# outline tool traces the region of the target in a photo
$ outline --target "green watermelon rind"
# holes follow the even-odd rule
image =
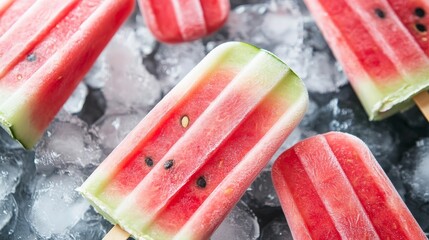
[[[129,222],[125,219],[119,219],[115,220],[115,218],[111,216],[108,212],[112,212],[108,206],[103,202],[97,199],[93,194],[88,191],[87,191],[82,188],[77,188],[76,191],[80,193],[83,197],[87,199],[94,208],[96,212],[100,214],[113,225],[118,225],[125,231],[131,234],[134,238],[138,239],[153,240],[157,240],[147,235],[141,235],[129,228],[128,229],[126,224],[120,224],[123,223],[127,223]]]
[[[127,223],[129,222],[125,219],[119,219],[115,220],[115,218],[111,216],[108,212],[115,212],[109,208],[105,203],[99,200],[91,193],[80,187],[76,189],[74,189],[78,192],[86,199],[88,200],[90,204],[94,207],[95,211],[102,215],[103,217],[113,225],[118,225],[125,231],[135,238],[137,239],[152,240],[157,240],[147,235],[141,235],[136,232],[130,228],[127,228],[127,224],[120,224],[123,223]]]
[[[115,225],[119,223],[118,222],[114,220],[114,218],[108,214],[109,211],[107,205],[101,201],[99,200],[92,194],[88,191],[81,187],[80,187],[75,190],[78,192],[90,202],[90,203],[99,214],[100,214],[107,220],[111,223]],[[121,225],[121,228],[130,233],[132,232],[124,226]]]
[[[88,191],[87,191],[82,188],[77,188],[76,191],[78,192],[89,201],[90,204],[94,207],[95,211],[102,215],[109,222],[114,225],[118,225],[125,231],[131,234],[134,238],[138,239],[153,240],[157,240],[147,235],[140,235],[131,229],[127,228],[128,227],[124,224],[119,224],[122,223],[127,223],[127,219],[123,220],[119,219],[117,221],[107,212],[111,212],[111,211],[107,205],[103,202],[99,200],[92,194]]]
[[[374,105],[373,109],[366,109],[371,121],[372,120],[377,121],[382,120],[399,112],[403,112],[409,109],[415,105],[413,97],[424,91],[429,91],[429,73],[428,76],[425,80],[418,84],[406,84],[400,89],[386,96],[386,97],[375,104]]]

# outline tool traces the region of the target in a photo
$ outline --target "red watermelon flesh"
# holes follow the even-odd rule
[[[298,143],[279,157],[273,166],[272,175],[274,184],[293,235],[297,239],[393,239],[426,239],[425,235],[403,202],[393,186],[364,143],[355,137],[344,133],[331,132],[326,134],[312,137]]]
[[[420,46],[425,52],[429,58],[429,2],[425,0],[387,0],[403,24],[413,36]]]
[[[383,0],[359,0],[355,1],[349,0],[304,0],[312,13],[334,53],[344,68],[352,85],[371,119],[378,120],[391,115],[410,106],[413,96],[429,88],[429,59],[425,52],[428,46],[421,42],[425,39],[412,34],[403,22],[404,16],[396,14],[393,5]],[[408,1],[395,1],[399,3]],[[410,11],[409,15],[414,14]]]
[[[46,0],[31,1],[23,0],[16,0],[1,6],[0,30],[0,124],[27,148],[31,148],[37,141],[43,133],[45,129],[91,66],[104,47],[134,8],[134,2],[130,0],[112,1],[90,0],[56,1]]]
[[[228,0],[143,0],[139,0],[140,8],[145,20],[146,24],[154,35],[160,41],[170,43],[175,43],[194,40],[209,35],[222,27],[226,20],[228,15],[230,6]]]
[[[153,239],[207,239],[231,209],[303,115],[307,100],[306,91],[298,77],[283,63],[271,54],[244,43],[228,43],[220,46],[214,50],[172,90],[124,140],[79,189],[85,197],[89,199],[105,217],[138,238]]]
[[[19,17],[23,15],[24,13],[36,0],[4,0],[0,2],[0,36],[4,34],[16,21]]]

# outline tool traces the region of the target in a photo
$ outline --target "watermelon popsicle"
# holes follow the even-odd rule
[[[155,37],[160,41],[168,43],[176,43],[194,40],[208,35],[214,32],[223,26],[228,16],[230,9],[229,0],[139,0],[139,5],[143,16],[147,25]]]
[[[1,1],[0,6],[0,125],[27,148],[31,148],[41,136],[46,128],[64,103],[84,76],[113,35],[134,9],[134,0],[15,0],[13,1]]]
[[[416,101],[429,120],[429,95],[427,91],[429,87],[429,35],[428,31],[429,23],[429,5],[428,0],[314,0],[304,0],[336,57],[342,65],[349,78],[351,84],[362,103],[371,120],[379,120],[410,107]]]
[[[294,239],[407,239],[420,240],[427,239],[424,233],[367,147],[361,140],[351,135],[337,132],[333,132],[315,136],[302,141],[286,151],[277,159],[273,166],[272,171],[273,184],[278,195]]]
[[[231,42],[220,45],[209,53],[137,126],[78,189],[105,218],[121,227],[136,238],[151,239],[207,239],[222,221],[266,164],[278,148],[304,115],[308,100],[307,92],[301,80],[282,62],[270,53],[247,44],[238,42]]]

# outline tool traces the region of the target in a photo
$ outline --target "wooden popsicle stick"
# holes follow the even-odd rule
[[[103,239],[104,240],[127,240],[130,235],[130,234],[122,229],[119,225],[115,225],[105,236]]]
[[[429,93],[426,91],[424,91],[415,96],[414,97],[413,99],[425,117],[428,121],[429,123]]]

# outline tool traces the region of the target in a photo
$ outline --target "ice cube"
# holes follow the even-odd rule
[[[427,232],[429,231],[429,188],[428,184],[429,180],[429,138],[422,138],[416,142],[415,146],[404,153],[399,166],[401,170],[401,176],[406,189],[405,198],[405,202],[412,213],[422,228]]]
[[[109,154],[125,137],[142,119],[146,114],[145,112],[131,112],[124,114],[118,114],[106,115],[95,124],[95,130],[100,138],[101,144],[102,149],[105,154]]]
[[[88,165],[98,165],[101,160],[101,150],[97,141],[97,137],[89,131],[87,124],[75,116],[71,116],[64,113],[64,115],[58,115],[55,121],[51,123],[51,124],[41,140],[35,148],[36,156],[35,162],[38,172],[49,174],[56,168],[61,168],[70,165],[76,165],[80,167],[84,167]]]
[[[229,40],[243,41],[271,51],[283,59],[290,61],[289,55],[302,47],[303,39],[303,29],[302,20],[296,3],[289,1],[284,1],[278,2],[273,1],[263,3],[239,6],[231,12],[225,27],[227,31],[226,38]]]
[[[312,50],[312,52],[324,52],[329,53],[331,52],[329,47],[318,27],[315,22],[313,18],[309,17],[305,17],[307,18],[304,18],[304,37],[303,41],[306,48],[308,48]],[[333,66],[329,67],[332,68]]]
[[[156,65],[156,72],[157,76],[160,81],[162,88],[163,93],[165,94],[171,90],[191,69],[195,67],[196,64],[200,62],[205,55],[205,49],[203,44],[201,40],[191,42],[172,45],[165,44],[161,44],[154,57]]]
[[[264,43],[264,46],[268,44],[272,46],[280,45],[284,47],[287,46],[292,48],[300,46],[302,44],[303,36],[303,28],[301,15],[297,6],[293,1],[281,1],[277,2],[272,2],[268,5],[267,12],[263,14],[263,20],[260,26],[261,34],[272,42],[268,43]]]
[[[22,166],[24,161],[30,161],[31,153],[26,151],[22,149],[4,149],[0,147],[0,200],[4,199],[8,195],[15,192],[16,187],[19,183],[23,172]]]
[[[309,98],[309,101],[308,108],[299,126],[300,126],[302,135],[309,137],[314,135],[317,134],[313,132],[313,130],[308,128],[308,126],[315,122],[317,120],[320,108],[318,103],[317,103],[311,98]]]
[[[86,200],[81,197],[75,190],[79,186],[83,183],[84,176],[81,172],[71,169],[56,172],[49,176],[39,175],[34,179],[34,190],[28,218],[32,227],[40,237],[47,238],[56,238],[63,235],[74,226],[84,216],[85,212],[89,209],[89,205]]]
[[[38,238],[34,232],[31,228],[28,218],[28,210],[31,205],[34,188],[34,182],[33,182],[35,174],[34,153],[29,152],[31,153],[31,157],[23,161],[23,173],[21,177],[21,182],[17,187],[14,196],[18,205],[17,220],[15,228],[14,227],[13,232],[9,231],[9,233],[5,235],[1,235],[0,239],[23,240],[34,240]]]
[[[111,71],[109,63],[107,61],[106,57],[106,53],[104,53],[108,50],[104,50],[85,77],[84,80],[86,84],[90,87],[94,89],[99,89],[103,87],[108,79],[110,78],[110,71]]]
[[[399,166],[394,165],[387,174],[390,180],[394,186],[396,190],[400,196],[404,201],[405,198],[406,190],[403,182],[401,178],[401,171]]]
[[[229,40],[245,41],[272,52],[285,61],[305,82],[309,91],[322,93],[338,91],[338,88],[346,84],[348,80],[337,63],[319,30],[311,17],[302,16],[298,2],[292,1],[272,1],[259,4],[243,5],[239,6],[232,11],[226,26],[226,35]],[[210,48],[227,39],[217,39],[214,38],[209,44]]]
[[[429,184],[428,186],[429,180],[429,142],[427,139],[426,143],[426,147],[425,154],[417,166],[414,176],[414,182],[413,186],[418,194],[422,196],[425,200],[429,202]]]
[[[412,194],[424,201],[429,203],[429,145],[429,138],[425,138],[418,141],[414,147],[405,153],[402,160],[403,168],[403,175],[405,182],[411,186],[412,190]]]
[[[159,83],[152,74],[148,72],[142,63],[143,57],[139,50],[141,42],[133,28],[129,26],[123,26],[103,52],[90,72],[86,77],[86,81],[91,87],[98,88],[102,87],[104,95],[107,101],[107,113],[124,113],[131,109],[138,110],[142,109],[146,110],[152,107],[161,96],[161,89]]]
[[[4,239],[13,232],[17,221],[18,211],[17,203],[16,202],[12,194],[9,194],[8,196],[1,200],[0,201],[0,239]]]
[[[269,2],[273,0],[230,0],[231,8],[234,8],[240,5],[251,4],[269,3]]]
[[[136,34],[136,38],[138,41],[138,47],[141,53],[145,56],[152,54],[156,48],[157,42],[156,40],[147,27],[145,23],[141,14],[137,14],[136,19],[136,26],[135,30]]]
[[[257,219],[251,210],[244,202],[240,201],[233,209],[211,237],[211,240],[226,240],[224,239],[233,240],[257,240],[260,234],[259,225]]]
[[[104,52],[105,61],[107,61],[109,66],[109,76],[103,89],[103,91],[108,102],[108,111],[118,113],[124,112],[128,109],[148,109],[160,98],[161,94],[160,85],[153,75],[150,74],[142,64],[142,57],[138,50],[138,40],[134,31],[130,28],[122,28],[115,37]]]
[[[76,113],[89,124],[96,123],[88,130],[86,125],[79,134],[94,137],[93,133],[100,134],[103,154],[109,153],[138,122],[162,95],[166,93],[203,58],[206,53],[224,41],[239,40],[255,44],[275,53],[303,78],[310,91],[310,107],[303,121],[284,144],[281,150],[285,150],[301,138],[333,130],[345,131],[359,136],[367,143],[387,171],[389,177],[424,230],[429,232],[429,203],[426,196],[426,184],[421,184],[427,173],[425,163],[427,148],[418,145],[401,157],[402,150],[407,149],[420,138],[427,146],[428,126],[421,114],[416,108],[378,123],[369,122],[359,102],[349,86],[343,87],[347,80],[338,63],[334,58],[318,28],[306,9],[302,0],[231,0],[232,11],[226,26],[212,36],[189,43],[174,45],[161,44],[155,41],[137,11],[99,58],[85,78],[85,84],[90,88],[88,98],[79,97],[73,110],[66,106],[67,111]],[[10,150],[22,164],[19,179],[4,186],[0,175],[0,193],[12,192],[19,206],[17,221],[12,218],[0,234],[0,239],[18,239],[22,240],[47,239],[51,240],[102,239],[110,225],[91,208],[79,207],[70,207],[56,194],[50,199],[50,191],[39,191],[44,182],[50,182],[53,188],[61,190],[61,182],[55,185],[52,181],[62,178],[64,171],[71,167],[81,169],[83,165],[88,166],[77,173],[78,178],[83,178],[93,168],[83,163],[70,159],[55,158],[43,165],[40,157],[37,161],[39,174],[35,177],[34,153],[17,151],[21,146],[0,129],[0,158],[7,156]],[[241,201],[213,236],[219,239],[258,239],[259,229],[256,219],[249,209]],[[278,206],[274,208],[267,195],[258,195],[258,206],[249,205],[258,215],[258,219],[263,227],[260,239],[291,239],[284,218],[272,218],[283,214]],[[257,185],[244,194],[249,199],[259,185],[263,191],[266,183],[260,175],[253,185]],[[41,222],[35,222],[47,208],[54,215],[44,227]],[[51,143],[71,156],[73,152],[65,146],[69,141]],[[70,114],[61,112],[56,121],[68,126]],[[78,157],[85,157],[89,162],[96,158],[84,151]],[[66,218],[61,213],[70,214],[70,208],[78,209],[75,216]],[[74,132],[70,136],[62,134],[62,138],[70,138],[73,145],[78,134]],[[2,215],[0,203],[0,227],[11,214]],[[39,151],[37,156],[47,159],[50,149],[43,153]],[[65,186],[64,196],[72,194],[72,187]],[[81,100],[86,101],[82,111],[78,110]],[[12,163],[12,171],[8,172],[9,176],[17,176]],[[16,222],[14,232],[8,235],[3,232],[11,230]],[[53,221],[60,223],[48,230]],[[57,179],[51,179],[51,174],[60,175]],[[74,181],[67,177],[66,184]],[[400,166],[394,164],[402,158]],[[12,207],[13,203],[2,206]],[[109,107],[106,115],[106,103]],[[10,198],[10,193],[3,201]]]
[[[410,109],[397,115],[404,119],[408,126],[410,126],[414,128],[419,128],[424,129],[427,127],[428,123],[426,119],[423,115],[421,111],[416,107],[414,107]]]
[[[1,126],[0,128],[0,148],[6,148],[10,149],[15,148],[20,148],[21,146],[18,142],[11,137]]]
[[[111,226],[100,214],[96,213],[92,206],[84,215],[82,219],[71,229],[69,234],[70,238],[75,240],[84,239],[102,239],[106,234],[111,227]]]
[[[276,218],[267,224],[262,230],[260,240],[293,240],[293,238],[288,225],[285,219],[283,218]]]
[[[308,90],[314,92],[326,93],[329,92],[334,92],[339,90],[339,88],[347,83],[347,79],[341,69],[337,67],[331,67],[337,64],[335,60],[329,52],[325,51],[326,52],[311,52],[311,55],[307,56],[306,58],[309,62],[307,66],[301,65],[307,67],[304,69],[297,67],[296,69],[298,73],[302,78],[305,83]],[[309,53],[304,50],[304,55]]]
[[[351,88],[347,86],[341,88],[339,94],[324,94],[322,99],[318,105],[321,106],[317,111],[317,116],[311,121],[306,122],[305,128],[312,130],[318,133],[324,133],[330,131],[339,131],[352,134],[363,140],[368,146],[384,170],[388,171],[395,162],[399,161],[400,157],[399,152],[399,138],[394,129],[387,121],[375,122],[370,122],[366,114]]]
[[[304,42],[304,19],[301,14],[297,3],[293,1],[261,1],[261,3],[255,4],[241,5],[237,7],[232,11],[224,29],[218,34],[207,39],[207,46],[209,51],[221,43],[232,40],[239,41],[244,41],[272,52],[286,63],[304,79],[307,75],[307,71],[309,71],[309,60],[307,57],[312,55],[311,47],[305,47]]]
[[[85,84],[81,82],[74,91],[63,107],[65,111],[66,111],[71,114],[77,113],[80,112],[85,102],[86,97],[88,93],[88,89],[86,85]]]
[[[294,61],[292,67],[304,81],[309,91],[312,92],[325,93],[338,91],[340,87],[345,85],[348,81],[342,69],[334,57],[330,49],[312,18],[304,18],[304,36],[302,49],[298,58],[299,62]]]
[[[247,196],[251,198],[253,201],[259,208],[264,207],[280,207],[280,203],[272,182],[271,174],[271,170],[267,169],[264,169],[255,180],[247,191]]]
[[[45,240],[45,238],[38,237],[30,227],[28,222],[27,221],[25,216],[20,211],[19,214],[17,222],[14,231],[9,234],[0,235],[1,239],[14,240],[41,240]]]

